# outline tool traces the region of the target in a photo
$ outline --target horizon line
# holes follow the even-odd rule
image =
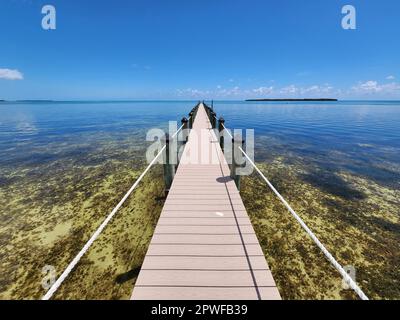
[[[227,102],[225,101],[240,102],[285,102],[286,99],[289,102],[314,102],[312,101],[318,102],[317,100],[323,100],[321,102],[326,102],[324,100],[329,100],[327,102],[335,102],[358,101],[400,101],[400,99],[343,99],[321,98],[278,98],[242,99],[213,99],[209,98],[203,99],[120,99],[115,99],[0,99],[0,102],[152,102],[156,101],[169,102],[175,102],[179,101],[183,102],[202,101],[220,101]],[[312,100],[310,101],[303,101],[305,100]],[[300,100],[298,101],[292,101],[294,100]]]

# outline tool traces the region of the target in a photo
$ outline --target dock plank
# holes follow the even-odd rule
[[[230,177],[230,171],[206,113],[204,105],[200,106],[174,179],[133,291],[132,299],[145,300],[169,300],[190,299],[229,300],[234,299],[253,300],[260,299],[279,300],[280,295],[242,200],[234,182]]]
[[[259,296],[252,285],[251,287],[238,287],[233,290],[230,288],[222,288],[212,287],[204,288],[198,287],[194,289],[186,287],[142,287],[137,292],[134,299],[143,300],[153,300],[155,295],[156,295],[159,300],[256,300],[260,299],[265,300],[280,300],[280,296],[275,287],[258,287]]]
[[[182,225],[187,226],[235,226],[239,225],[244,226],[251,225],[250,219],[246,217],[236,218],[232,217],[228,219],[204,218],[194,218],[190,217],[184,218],[167,218],[163,217],[165,218],[160,218],[158,222],[158,226],[178,226]]]
[[[241,226],[236,225],[228,226],[223,225],[217,226],[203,225],[191,226],[183,225],[185,226],[158,225],[155,232],[159,234],[211,234],[216,235],[223,234],[221,235],[231,234],[236,234],[239,232],[243,234],[253,234],[254,230],[251,225]]]
[[[166,245],[160,245],[154,244],[148,248],[147,256],[159,256],[157,255],[166,256],[200,256],[205,257],[209,256],[213,257],[238,256],[264,256],[264,255],[259,244],[247,244],[232,245],[228,247],[224,245],[178,245],[174,244]]]
[[[255,270],[251,272],[248,270],[233,271],[229,270],[212,270],[188,270],[184,271],[180,270],[142,270],[135,286],[181,286],[197,288],[198,287],[228,287],[232,288],[239,287],[255,287],[260,286],[271,287],[275,287],[275,283],[270,272],[266,270]]]
[[[144,261],[142,268],[142,270],[197,270],[200,268],[203,270],[235,270],[239,271],[244,270],[269,270],[267,265],[265,264],[265,260],[263,256],[253,256],[247,257],[244,255],[240,255],[242,256],[230,257],[219,256],[209,257],[200,256],[196,257],[189,256],[189,257],[181,256],[183,257],[167,256],[147,256]]]

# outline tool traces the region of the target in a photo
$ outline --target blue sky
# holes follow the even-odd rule
[[[199,1],[179,0],[122,0],[104,1],[82,0],[78,1],[62,0],[0,0],[0,99],[236,99],[270,97],[337,97],[343,99],[400,99],[400,0],[304,0],[205,0]],[[57,11],[57,30],[46,31],[41,28],[41,9],[44,4],[53,4]],[[342,6],[352,4],[357,9],[357,30],[345,30],[341,28]]]

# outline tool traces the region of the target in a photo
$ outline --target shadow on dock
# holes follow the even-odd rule
[[[139,274],[141,267],[137,267],[125,273],[121,274],[116,277],[115,282],[119,284],[122,284],[133,279],[137,278],[137,277]]]

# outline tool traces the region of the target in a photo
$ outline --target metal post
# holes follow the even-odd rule
[[[211,114],[211,120],[212,128],[215,129],[216,127],[216,113],[212,111]]]
[[[163,155],[163,164],[164,174],[165,190],[165,194],[167,195],[169,191],[172,184],[175,173],[175,167],[174,165],[170,163],[170,138],[168,133],[165,134],[164,140],[166,147],[166,148]]]
[[[210,107],[207,106],[207,114],[209,118],[210,123],[212,123],[211,115],[211,111],[212,112]]]
[[[218,130],[220,134],[220,146],[223,152],[224,152],[224,137],[222,133],[224,129],[224,127],[225,121],[223,117],[220,117],[218,121]]]
[[[240,191],[240,175],[237,174],[236,170],[242,166],[242,164],[237,164],[238,159],[244,158],[243,157],[242,153],[239,148],[239,147],[244,148],[244,140],[240,138],[236,137],[232,139],[232,149],[233,147],[232,156],[232,161],[230,177],[234,180],[238,190]]]
[[[194,111],[191,111],[189,114],[189,129],[192,129],[193,128],[194,116]]]
[[[187,130],[189,129],[188,126],[189,126],[189,122],[187,118],[185,117],[183,118],[182,118],[181,122],[183,126],[182,131],[185,135],[186,133],[186,138],[184,143],[186,143],[188,140],[188,134]]]

